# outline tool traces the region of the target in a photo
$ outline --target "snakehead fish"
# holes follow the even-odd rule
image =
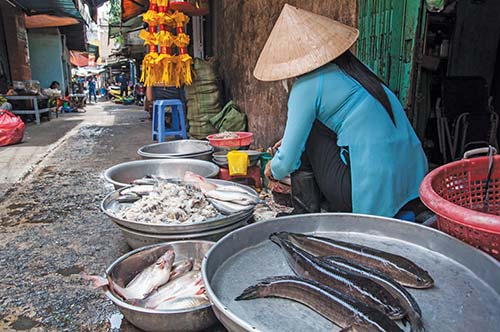
[[[423,269],[413,262],[401,256],[379,250],[361,245],[339,241],[327,238],[293,233],[281,232],[279,236],[289,240],[302,249],[316,256],[338,256],[363,265],[388,275],[402,285],[411,288],[430,288],[434,286],[434,281],[427,271]]]
[[[278,277],[273,277],[262,280],[259,283],[244,290],[242,294],[235,299],[238,301],[272,297],[288,299],[302,304],[312,309],[320,314],[324,317],[342,328],[342,332],[402,332],[398,325],[378,310],[372,308],[352,298],[333,289],[312,280],[303,279],[293,276],[280,276]]]
[[[297,247],[287,240],[275,235],[271,235],[270,240],[280,246],[283,250],[289,265],[297,275],[305,278],[314,280],[348,295],[379,310],[387,315],[392,319],[399,319],[405,316],[406,313],[401,305],[386,289],[370,279],[347,271],[327,263]]]
[[[403,287],[390,277],[372,269],[371,268],[356,264],[340,257],[324,257],[323,259],[328,263],[346,270],[363,276],[369,278],[388,290],[401,304],[406,311],[408,320],[411,326],[411,332],[424,332],[425,330],[422,320],[422,313],[418,304],[412,295]]]

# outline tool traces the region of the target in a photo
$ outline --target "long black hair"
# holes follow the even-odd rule
[[[366,89],[385,109],[391,120],[395,124],[394,114],[393,113],[391,104],[387,95],[383,87],[384,82],[369,69],[356,57],[348,50],[332,62],[337,64],[340,68],[343,71],[354,79]]]

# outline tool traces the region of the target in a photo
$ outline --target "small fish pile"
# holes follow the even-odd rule
[[[285,298],[306,305],[340,327],[346,332],[403,332],[394,321],[401,319],[410,323],[410,332],[425,332],[422,317],[422,312],[414,297],[402,286],[421,289],[433,287],[434,282],[428,272],[406,258],[365,246],[320,237],[284,232],[271,234],[270,240],[280,247],[296,276],[277,276],[262,280],[257,284],[246,289],[236,300],[246,300],[269,297]]]
[[[120,286],[108,277],[108,279],[97,276],[90,276],[82,274],[83,278],[93,281],[94,288],[108,287],[114,293],[123,299],[127,303],[144,308],[160,310],[172,310],[192,308],[204,305],[209,303],[201,276],[201,262],[195,261],[192,258],[175,262],[175,253],[173,249],[168,249],[156,262],[137,274],[125,287]]]
[[[200,189],[201,191],[210,202],[213,205],[222,213],[227,215],[253,209],[261,201],[259,197],[250,193],[241,187],[234,185],[217,185],[209,182],[203,177],[189,171],[185,173],[183,180],[187,183],[190,183]]]
[[[213,138],[218,139],[235,139],[239,138],[238,134],[234,132],[232,132],[225,131],[214,135]]]
[[[119,210],[114,212],[117,217],[127,220],[146,223],[161,224],[185,224],[202,222],[220,214],[228,215],[244,211],[250,211],[261,201],[258,196],[252,194],[237,185],[218,185],[208,182],[204,177],[190,172],[185,172],[182,184],[156,177],[147,177],[136,180],[132,186],[122,190],[117,200],[118,203],[132,203],[128,205],[122,205]]]
[[[185,185],[158,180],[155,185],[142,184],[144,185],[135,185],[122,191],[121,195],[118,199],[119,202],[131,202],[135,200],[131,205],[123,208],[117,212],[117,216],[126,220],[132,220],[138,222],[158,224],[173,224],[194,223],[201,222],[209,218],[217,216],[219,214],[215,207],[210,203],[200,191]]]

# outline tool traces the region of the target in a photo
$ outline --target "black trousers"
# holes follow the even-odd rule
[[[319,121],[317,119],[314,123],[306,144],[305,150],[301,158],[301,166],[297,172],[304,171],[312,172],[324,200],[327,204],[328,211],[333,212],[352,212],[352,197],[351,176],[348,151],[344,151],[343,155],[347,165],[342,161],[341,154],[341,150],[337,145],[337,136],[334,132]]]

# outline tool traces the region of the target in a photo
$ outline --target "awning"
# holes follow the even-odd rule
[[[46,0],[42,1],[38,0],[9,0],[14,3],[20,7],[29,15],[36,15],[45,14],[62,17],[71,17],[83,22],[83,18],[72,0]]]
[[[122,10],[122,14],[121,18],[122,22],[126,22],[133,18],[134,18],[140,15],[148,10],[149,6],[149,0],[122,0],[121,5]]]
[[[76,19],[72,17],[61,17],[43,14],[39,15],[35,15],[31,16],[25,15],[25,20],[26,28],[29,29],[41,28],[56,27],[66,26],[70,25],[79,24],[80,22]]]
[[[89,65],[89,54],[83,52],[75,51],[70,51],[70,63],[78,67],[84,67]]]

